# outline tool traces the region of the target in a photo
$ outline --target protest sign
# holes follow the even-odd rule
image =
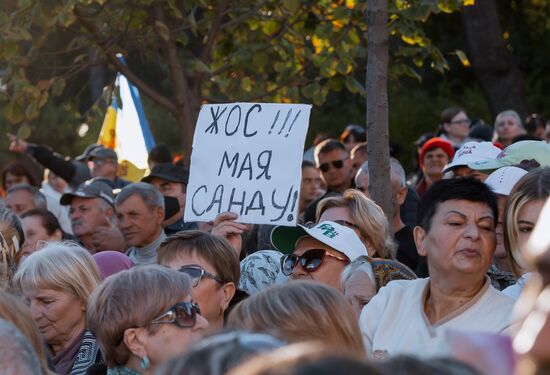
[[[189,180],[184,217],[185,221],[211,221],[221,212],[229,211],[239,214],[238,222],[263,224],[296,225],[304,142],[307,131],[311,106],[301,104],[248,103],[233,103],[229,104],[203,105],[198,118],[194,136]]]

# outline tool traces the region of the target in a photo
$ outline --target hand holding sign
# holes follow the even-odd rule
[[[234,103],[218,105],[204,105],[201,109],[196,127],[191,158],[190,180],[188,186],[185,213],[184,217],[186,221],[208,221],[225,211],[237,213],[239,222],[247,223],[295,225],[297,220],[297,204],[300,184],[303,149],[311,106],[300,104],[284,104]]]
[[[212,235],[224,237],[234,247],[236,251],[239,257],[241,252],[242,246],[242,234],[246,231],[250,229],[249,225],[236,222],[235,220],[238,219],[238,215],[234,213],[230,212],[225,212],[218,215],[214,221],[213,227],[211,231]]]

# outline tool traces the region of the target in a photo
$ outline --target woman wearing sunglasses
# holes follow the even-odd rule
[[[185,274],[160,266],[152,265],[139,267],[118,273],[108,278],[95,290],[90,299],[87,314],[88,326],[95,335],[105,357],[109,375],[140,374],[152,374],[158,364],[173,358],[187,350],[191,344],[199,340],[208,323],[200,314],[199,307],[191,300],[191,287],[189,279]]]
[[[191,278],[193,299],[200,307],[204,317],[208,320],[210,332],[223,328],[224,322],[224,315],[235,296],[240,274],[239,260],[233,247],[224,238],[212,235],[206,232],[197,230],[189,230],[177,233],[171,236],[162,243],[158,251],[158,261],[160,265],[166,266],[185,274]]]
[[[331,221],[326,221],[318,224],[311,228],[300,225],[296,227],[278,226],[272,232],[272,241],[274,246],[285,255],[281,259],[281,270],[284,275],[289,276],[291,280],[312,280],[341,290],[341,276],[345,266],[359,257],[368,255],[367,250],[354,231],[349,228]]]

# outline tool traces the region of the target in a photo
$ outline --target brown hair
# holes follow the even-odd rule
[[[317,343],[298,343],[281,348],[267,354],[257,356],[228,372],[227,375],[288,375],[311,374],[343,374],[382,375],[381,371],[377,369],[370,363],[365,360],[365,356],[358,356],[345,351],[345,348],[336,348],[324,346]]]
[[[29,341],[37,355],[42,370],[42,374],[52,374],[48,368],[47,358],[44,349],[44,345],[37,326],[33,318],[29,309],[21,299],[14,295],[6,291],[0,290],[0,317],[14,324]]]
[[[189,230],[179,232],[167,238],[160,246],[158,250],[158,264],[165,265],[176,259],[182,255],[197,255],[203,258],[213,266],[217,275],[222,279],[223,283],[233,282],[237,286],[239,281],[240,273],[240,267],[238,258],[235,250],[228,241],[221,237],[215,236],[207,232],[198,230]]]
[[[29,184],[35,187],[39,185],[36,179],[23,163],[17,161],[13,161],[6,165],[2,171],[1,174],[2,183],[2,187],[7,191],[6,182],[6,178],[7,172],[16,176],[23,176],[27,179]]]
[[[154,319],[188,296],[191,288],[190,281],[187,275],[171,269],[157,265],[148,265],[122,271],[107,278],[91,295],[87,311],[87,327],[95,336],[106,359],[106,363],[108,367],[125,365],[129,360],[131,353],[123,341],[124,333],[128,328],[146,326]],[[152,332],[159,327],[149,327]]]
[[[356,316],[342,294],[333,288],[322,284],[305,281],[294,281],[286,284],[272,287],[264,290],[239,303],[229,315],[228,326],[240,329],[271,334],[290,343],[310,341],[320,341],[335,349],[342,349],[348,352],[364,355],[364,348]]]
[[[550,166],[533,170],[524,175],[516,184],[510,193],[508,201],[505,210],[505,214],[503,220],[503,225],[504,245],[511,268],[515,276],[518,277],[522,274],[522,267],[521,262],[525,268],[524,256],[520,252],[518,241],[519,230],[517,224],[519,212],[524,205],[529,202],[535,200],[546,200],[550,195]]]
[[[374,257],[389,259],[395,259],[396,246],[389,229],[389,223],[382,209],[373,201],[366,197],[359,190],[349,189],[341,196],[328,197],[320,201],[317,210],[317,222],[325,210],[330,208],[337,207],[347,208],[351,217],[361,234],[361,242],[369,241],[375,249]]]

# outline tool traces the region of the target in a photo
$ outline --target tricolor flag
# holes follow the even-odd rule
[[[113,100],[107,111],[103,124],[98,143],[108,147],[114,148],[118,156],[119,166],[119,177],[134,181],[139,181],[143,176],[148,168],[147,159],[149,151],[155,146],[154,140],[144,113],[138,89],[129,82],[124,75],[118,73],[115,85],[119,88],[119,92],[122,108],[117,108],[117,101]],[[125,63],[123,57],[119,56],[120,60]],[[112,135],[114,132],[114,140]]]

